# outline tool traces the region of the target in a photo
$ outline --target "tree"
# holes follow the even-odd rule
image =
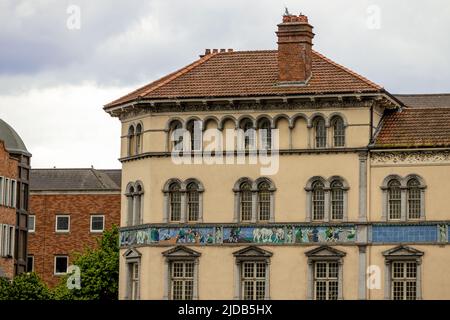
[[[53,298],[53,294],[42,280],[33,272],[31,273],[24,273],[16,276],[12,282],[10,282],[4,279],[0,279],[0,300],[49,300]]]
[[[119,257],[119,253],[118,228],[114,225],[112,229],[104,232],[102,237],[97,240],[97,249],[87,248],[83,254],[77,255],[74,261],[74,265],[80,268],[81,281],[81,285],[80,289],[69,289],[67,286],[67,280],[73,279],[73,273],[67,275],[62,279],[60,284],[56,287],[54,293],[56,299],[69,300],[118,300]]]

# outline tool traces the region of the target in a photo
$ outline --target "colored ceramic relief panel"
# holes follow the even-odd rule
[[[172,227],[160,228],[152,227],[144,229],[134,230],[123,230],[120,234],[120,246],[139,245],[148,245],[155,244],[164,245],[187,244],[207,245],[216,244],[246,243],[251,244],[278,244],[323,243],[335,243],[354,242],[356,239],[356,226],[319,226],[315,227],[295,226],[256,227],[223,227],[219,226],[211,227],[202,227],[182,228]]]
[[[377,225],[372,226],[372,243],[405,243],[412,242],[425,243],[436,242],[438,239],[438,225],[414,225],[416,226],[409,225],[397,226]]]

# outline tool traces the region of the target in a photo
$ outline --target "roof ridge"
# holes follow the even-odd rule
[[[140,96],[145,96],[151,92],[156,90],[161,87],[176,79],[197,67],[207,61],[212,57],[218,54],[219,53],[213,53],[206,55],[201,58],[171,74],[173,76],[171,76],[165,80],[159,83],[155,86],[150,88],[139,95]]]
[[[318,56],[318,57],[339,68],[354,76],[363,81],[367,84],[375,87],[379,90],[384,88],[383,87],[373,82],[361,75],[342,65],[334,61],[322,54],[314,50],[311,51]]]

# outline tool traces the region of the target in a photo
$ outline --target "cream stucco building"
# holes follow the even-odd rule
[[[195,62],[105,106],[105,111],[122,121],[122,192],[120,282],[120,299],[450,299],[450,277],[446,274],[450,260],[448,227],[450,200],[450,109],[429,104],[426,96],[394,96],[381,87],[312,50],[313,29],[305,16],[285,15],[277,30],[278,50],[252,51],[208,50]]]

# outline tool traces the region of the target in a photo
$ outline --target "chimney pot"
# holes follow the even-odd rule
[[[205,49],[205,55],[207,55],[211,54],[211,49]]]
[[[278,39],[278,78],[280,82],[284,84],[295,83],[306,84],[310,78],[312,73],[312,41],[314,34],[312,31],[313,27],[308,22],[308,17],[302,14],[298,16],[289,14],[284,14],[282,23],[278,24],[278,31],[276,32]]]
[[[213,54],[214,53],[218,53],[218,49],[212,49]]]
[[[231,47],[230,49],[229,47],[228,52],[233,52],[234,51]]]
[[[226,52],[226,49],[220,49],[220,51],[221,53]]]

